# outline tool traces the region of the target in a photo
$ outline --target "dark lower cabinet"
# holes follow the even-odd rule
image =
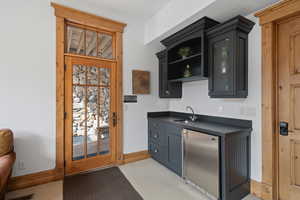
[[[173,133],[167,133],[167,158],[166,162],[168,167],[169,168],[173,171],[180,176],[182,175],[182,153],[181,136],[179,136]]]
[[[161,123],[161,122],[149,120],[148,125],[149,123],[149,135],[148,133],[149,141],[149,152],[153,158],[161,163],[165,166],[170,169],[178,175],[181,176],[182,174],[182,156],[181,133],[181,128],[171,124]]]
[[[219,167],[219,173],[220,181],[219,186],[220,198],[217,200],[240,200],[250,193],[250,178],[251,136],[250,138],[252,123],[246,120],[228,119],[217,117],[208,117],[199,123],[195,123],[194,126],[172,122],[172,118],[167,120],[162,120],[158,117],[148,117],[148,134],[149,152],[154,159],[177,174],[177,175],[182,177],[183,156],[182,141],[182,130],[186,129],[201,133],[220,137],[219,138],[219,162],[215,162]],[[210,170],[204,170],[207,165],[208,158],[204,158],[206,159],[194,161],[200,166],[193,166],[198,167],[201,172],[205,171],[210,172]],[[210,155],[205,153],[208,149],[203,149],[205,155]],[[233,125],[237,127],[236,129],[232,130]],[[229,122],[227,126],[223,124]],[[223,126],[223,129],[219,128]],[[217,131],[211,131],[215,129]]]

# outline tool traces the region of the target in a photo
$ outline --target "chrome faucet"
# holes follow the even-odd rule
[[[186,108],[186,112],[187,111],[191,110],[192,114],[192,116],[188,117],[192,120],[190,121],[194,121],[193,122],[197,120],[197,116],[195,114],[194,110],[191,106],[187,106]]]

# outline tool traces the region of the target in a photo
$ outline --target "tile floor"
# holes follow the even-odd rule
[[[169,199],[176,200],[209,200],[208,198],[196,189],[189,185],[185,184],[183,180],[160,164],[155,161],[151,159],[145,160],[121,166],[120,168],[127,178],[138,192],[142,195],[145,200],[165,200]],[[62,194],[63,188],[62,181],[58,181],[34,187],[12,192],[7,195],[7,200],[18,197],[34,193],[34,197],[33,200],[63,200]],[[259,199],[250,195],[243,200],[259,200]]]

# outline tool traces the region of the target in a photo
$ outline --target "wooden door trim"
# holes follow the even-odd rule
[[[288,17],[297,13],[300,12],[300,7],[299,0],[284,0],[279,3],[273,5],[256,13],[255,16],[260,18],[260,23],[261,25],[273,22],[277,20],[280,20],[284,18]]]
[[[123,59],[122,50],[123,46],[122,41],[123,34],[122,33],[126,25],[126,24],[84,12],[71,8],[66,7],[52,2],[51,5],[55,10],[56,20],[56,36],[57,40],[56,47],[56,106],[56,143],[56,169],[59,169],[60,174],[64,177],[64,163],[65,159],[64,154],[64,118],[65,106],[64,108],[65,101],[64,96],[65,80],[64,73],[65,55],[64,40],[66,32],[65,27],[66,27],[66,23],[71,22],[93,27],[97,29],[108,31],[115,35],[115,40],[114,44],[116,49],[116,53],[115,60],[108,60],[102,59],[102,61],[113,61],[116,65],[116,80],[117,88],[116,86],[117,104],[116,108],[117,116],[116,141],[117,145],[116,156],[116,164],[123,164],[123,118],[122,111],[123,113],[122,90],[123,90],[122,83],[122,70],[123,66],[122,59]]]
[[[92,14],[75,9],[60,5],[56,3],[51,3],[51,5],[55,10],[55,16],[61,18],[68,19],[68,21],[76,23],[93,27],[109,31],[110,32],[118,32],[122,33],[126,25],[125,23],[120,22],[106,18],[102,17]]]
[[[278,200],[279,185],[278,178],[279,173],[278,169],[279,163],[278,150],[279,146],[278,142],[279,138],[278,131],[278,96],[277,92],[278,82],[277,47],[277,26],[280,21],[300,13],[300,0],[285,0],[256,13],[255,16],[259,18],[262,29],[262,131],[262,174],[261,195],[262,199],[273,200]]]

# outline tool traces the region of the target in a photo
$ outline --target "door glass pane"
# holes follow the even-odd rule
[[[109,152],[109,148],[110,150],[109,146],[110,142],[109,133],[109,127],[102,127],[101,129],[100,127],[99,144],[99,154],[101,155],[110,153]]]
[[[110,135],[109,128],[110,106],[110,90],[109,86],[110,80],[110,68],[100,68],[93,66],[73,65],[73,137],[73,160],[78,160],[99,155],[108,154],[110,151]]]
[[[101,68],[99,69],[100,73],[99,71],[100,75],[100,85],[109,85],[110,83],[110,69],[108,68]]]
[[[87,67],[87,84],[91,84],[96,85],[98,84],[98,68],[96,67]]]
[[[97,87],[88,87],[87,92],[87,139],[87,156],[89,157],[98,155],[97,154],[98,148],[97,149],[98,144],[97,140],[98,130],[98,115],[99,111],[98,100],[99,88]]]
[[[85,74],[86,70],[86,67],[81,65],[74,65],[73,68],[73,84],[85,84],[86,82],[86,72]]]
[[[85,30],[83,29],[71,26],[67,26],[67,50],[66,48],[67,53],[85,55]]]
[[[100,88],[100,122],[99,149],[99,153],[101,154],[105,154],[109,153],[110,149],[109,148],[110,141],[109,124],[110,104],[110,89],[108,88]]]
[[[112,36],[107,34],[102,33],[98,33],[98,57],[109,59],[112,59],[113,57],[113,49],[112,40]]]
[[[85,158],[84,157],[84,146],[85,138],[85,124],[86,126],[85,117],[85,87],[79,86],[73,86],[73,160],[77,160]]]
[[[110,89],[108,88],[104,88],[104,87],[100,89],[100,126],[107,126],[109,125],[109,121],[110,103]]]
[[[89,56],[96,56],[97,54],[97,32],[87,30],[86,33],[86,55]]]

